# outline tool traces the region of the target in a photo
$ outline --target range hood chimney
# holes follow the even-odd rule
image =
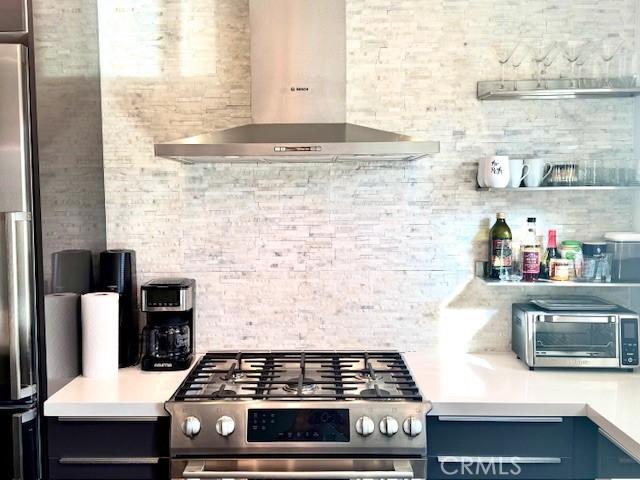
[[[346,21],[345,0],[250,0],[251,62],[251,106],[253,123],[229,129],[155,145],[155,155],[187,163],[324,162],[359,160],[411,160],[439,152],[439,142],[418,141],[411,137],[352,124],[346,122]]]

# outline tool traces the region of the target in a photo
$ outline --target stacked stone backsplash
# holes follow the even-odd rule
[[[35,90],[37,97],[37,124],[39,179],[40,204],[43,266],[45,292],[49,293],[52,269],[51,254],[57,251],[69,249],[87,249],[97,252],[104,250],[106,244],[104,187],[100,104],[101,100],[98,41],[98,10],[96,0],[32,0],[33,26],[33,48],[30,53],[35,59]]]
[[[108,246],[136,249],[139,280],[172,275],[192,276],[198,283],[197,350],[228,348],[382,348],[478,351],[510,349],[510,305],[534,292],[549,295],[558,291],[550,288],[488,288],[473,279],[474,261],[486,257],[487,231],[497,211],[504,211],[515,233],[523,228],[527,215],[538,217],[541,233],[555,226],[561,238],[593,239],[610,230],[628,230],[632,218],[631,193],[492,193],[475,191],[475,164],[479,158],[501,152],[513,155],[539,155],[549,160],[603,158],[632,162],[633,130],[633,99],[594,100],[478,102],[475,96],[476,81],[501,76],[493,46],[503,42],[591,39],[617,34],[633,47],[636,11],[635,0],[540,1],[347,1],[348,68],[347,103],[348,121],[441,141],[441,154],[411,163],[367,163],[292,165],[182,165],[153,156],[153,143],[245,123],[250,120],[250,90],[248,1],[233,0],[99,1],[107,229]],[[630,302],[631,289],[579,289],[624,303]],[[553,76],[568,72],[565,61],[558,59],[547,74]],[[524,64],[517,76],[532,78],[532,65]]]

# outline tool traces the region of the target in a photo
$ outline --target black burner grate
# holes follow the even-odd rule
[[[316,351],[294,352],[277,352],[207,353],[201,358],[174,395],[172,401],[194,401],[217,400],[233,401],[247,399],[270,400],[354,400],[358,399],[391,401],[396,400],[422,401],[422,397],[401,355],[397,352],[382,351],[364,352],[332,352]]]

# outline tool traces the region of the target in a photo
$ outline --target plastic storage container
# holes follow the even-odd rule
[[[583,258],[582,243],[574,240],[567,240],[562,242],[559,248],[559,251],[561,258],[569,261],[569,280],[574,280],[582,276],[583,262]]]
[[[604,236],[607,241],[607,252],[612,256],[612,282],[640,282],[640,233],[628,232],[621,233],[609,233]]]
[[[584,259],[582,275],[579,280],[589,282],[611,282],[611,254],[607,253],[607,242],[604,240],[600,241],[594,241],[584,242],[582,247]]]

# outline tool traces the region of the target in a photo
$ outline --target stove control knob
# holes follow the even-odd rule
[[[357,433],[361,436],[366,437],[370,435],[374,432],[375,428],[374,421],[370,417],[366,416],[361,416],[363,417],[358,418],[356,422],[355,429]]]
[[[217,420],[216,425],[216,430],[218,434],[224,437],[228,437],[234,432],[235,428],[235,422],[232,417],[226,416],[222,416]]]
[[[396,419],[390,416],[385,416],[380,422],[379,428],[381,433],[386,436],[390,437],[396,434],[399,429],[399,425]]]
[[[412,437],[416,437],[421,434],[423,429],[423,425],[421,421],[417,418],[413,417],[409,417],[404,420],[403,425],[403,430],[408,436]]]
[[[201,429],[201,422],[197,417],[193,416],[188,416],[185,420],[182,426],[183,433],[188,437],[192,439],[200,433]]]

